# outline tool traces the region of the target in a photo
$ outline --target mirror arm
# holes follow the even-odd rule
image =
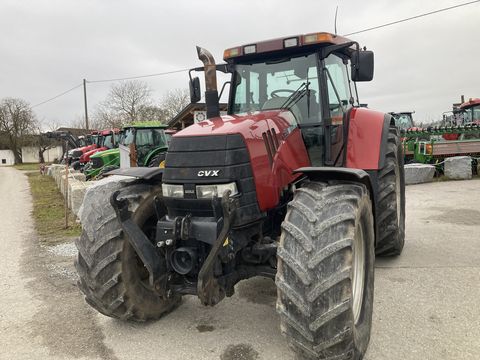
[[[224,83],[222,87],[219,95],[218,97],[219,101],[222,95],[226,85],[229,84],[231,85],[231,81],[228,81]]]

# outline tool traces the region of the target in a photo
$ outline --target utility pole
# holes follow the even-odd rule
[[[65,218],[65,229],[68,229],[68,196],[69,198],[68,189],[68,181],[69,171],[68,156],[67,156],[65,168],[65,172],[64,193],[64,206],[65,214],[64,212]],[[68,154],[69,147],[68,145],[68,141],[66,141],[66,154]]]
[[[85,125],[87,130],[89,129],[88,112],[87,101],[86,84],[86,79],[83,79],[84,98],[85,116]]]

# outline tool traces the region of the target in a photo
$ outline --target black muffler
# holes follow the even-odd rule
[[[205,94],[205,98],[207,117],[208,119],[220,116],[219,103],[217,87],[216,70],[216,66],[215,61],[212,54],[207,50],[203,48],[197,46],[197,50],[198,58],[202,61],[204,65],[205,79],[205,85],[206,89]]]

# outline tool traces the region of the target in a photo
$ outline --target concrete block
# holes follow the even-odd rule
[[[74,214],[78,217],[79,210],[83,202],[84,196],[88,186],[85,182],[74,180],[69,184],[69,191],[68,198],[69,196],[68,204],[69,202],[69,207]]]
[[[467,156],[455,156],[457,157],[452,157],[445,159],[444,168],[444,173],[447,178],[452,179],[472,179],[472,161],[471,157]]]
[[[50,177],[55,177],[56,173],[64,169],[64,165],[56,164],[52,164],[47,167],[47,175],[52,176]]]
[[[69,176],[74,179],[81,181],[86,181],[86,177],[85,174],[84,174],[80,172],[72,172]]]
[[[405,181],[406,185],[416,184],[428,182],[432,181],[435,173],[435,168],[433,165],[425,164],[408,164],[404,166],[405,174]]]

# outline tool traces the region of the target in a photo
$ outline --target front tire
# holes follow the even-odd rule
[[[79,254],[75,265],[80,279],[78,283],[80,290],[84,293],[86,302],[102,314],[115,318],[126,320],[144,321],[158,318],[175,307],[180,301],[180,295],[164,301],[148,284],[148,272],[123,233],[121,226],[109,201],[112,193],[117,190],[121,190],[119,197],[129,200],[129,210],[133,212],[132,218],[142,229],[149,236],[156,223],[156,218],[153,205],[153,199],[155,195],[161,195],[160,188],[144,184],[130,185],[122,183],[116,183],[113,187],[111,182],[106,182],[96,189],[86,194],[81,215],[82,233],[76,244]]]
[[[367,348],[370,337],[373,305],[374,275],[374,228],[371,202],[366,186],[351,183],[329,184],[310,182],[297,189],[282,226],[282,233],[278,250],[278,268],[276,282],[278,291],[277,308],[281,322],[281,329],[291,347],[302,356],[311,359],[339,359],[354,360],[361,359]]]

